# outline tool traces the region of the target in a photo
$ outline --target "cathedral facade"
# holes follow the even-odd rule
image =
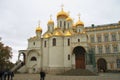
[[[73,21],[69,14],[63,10],[63,7],[60,12],[57,13],[57,25],[55,28],[54,22],[51,17],[47,24],[47,30],[46,32],[42,34],[42,26],[41,28],[39,24],[37,28],[36,29],[36,34],[35,36],[28,39],[28,46],[26,50],[19,50],[19,53],[18,60],[22,54],[23,56],[23,66],[17,71],[21,72],[36,73],[40,72],[41,69],[49,73],[59,73],[64,72],[71,69],[87,69],[93,71],[98,70],[96,71],[101,71],[101,70],[105,71],[110,70],[120,70],[120,22],[118,23],[102,25],[96,25],[98,26],[93,25],[89,27],[85,27],[83,22],[79,19],[81,18],[79,17],[77,22],[73,22]]]

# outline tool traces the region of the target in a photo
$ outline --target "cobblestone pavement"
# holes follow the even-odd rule
[[[68,76],[54,75],[47,74],[45,80],[120,80],[120,73],[100,73],[99,76]],[[40,78],[39,74],[15,74],[15,76],[13,80],[40,80]]]

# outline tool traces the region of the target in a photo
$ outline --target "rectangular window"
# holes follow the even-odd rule
[[[46,41],[44,41],[44,47],[46,47]]]
[[[64,30],[66,26],[66,22],[64,20]]]
[[[70,39],[68,39],[68,46],[70,46]]]
[[[116,62],[117,64],[117,68],[120,68],[120,59],[117,59]]]
[[[91,47],[93,53],[95,53],[95,47]]]
[[[104,37],[104,41],[107,42],[109,41],[109,37],[108,34],[105,34]]]
[[[113,51],[114,53],[118,52],[118,48],[117,45],[115,46],[113,46]]]
[[[95,40],[94,36],[91,36],[90,39],[93,44],[95,41]]]
[[[70,55],[68,55],[68,60],[70,60]]]
[[[101,42],[101,36],[98,36],[97,38],[98,42]]]
[[[108,46],[106,46],[106,53],[110,53],[110,47]]]
[[[98,49],[98,51],[101,55],[102,53],[102,46],[99,46]]]
[[[112,37],[112,41],[116,41],[116,34],[115,33],[111,35]]]

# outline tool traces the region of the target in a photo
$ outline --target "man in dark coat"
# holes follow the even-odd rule
[[[40,75],[41,79],[40,77],[40,80],[44,80],[46,75],[44,71],[41,70]]]
[[[3,80],[3,71],[1,69],[0,74],[0,80]]]

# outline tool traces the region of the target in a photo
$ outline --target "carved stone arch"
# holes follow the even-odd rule
[[[73,49],[73,54],[75,54],[75,65],[76,69],[85,69],[85,57],[86,51],[82,46],[78,46]]]
[[[23,62],[25,65],[25,60],[26,56],[24,51],[22,51],[24,52],[20,51],[18,57],[18,61],[20,61],[20,58],[22,54],[23,56]]]
[[[99,58],[97,61],[97,67],[99,72],[102,72],[100,71],[105,72],[107,71],[107,63],[105,59],[103,58]]]
[[[39,52],[37,50],[33,49],[31,51],[30,49],[27,53],[27,56],[30,55],[31,52],[36,52],[38,56],[40,56]]]

